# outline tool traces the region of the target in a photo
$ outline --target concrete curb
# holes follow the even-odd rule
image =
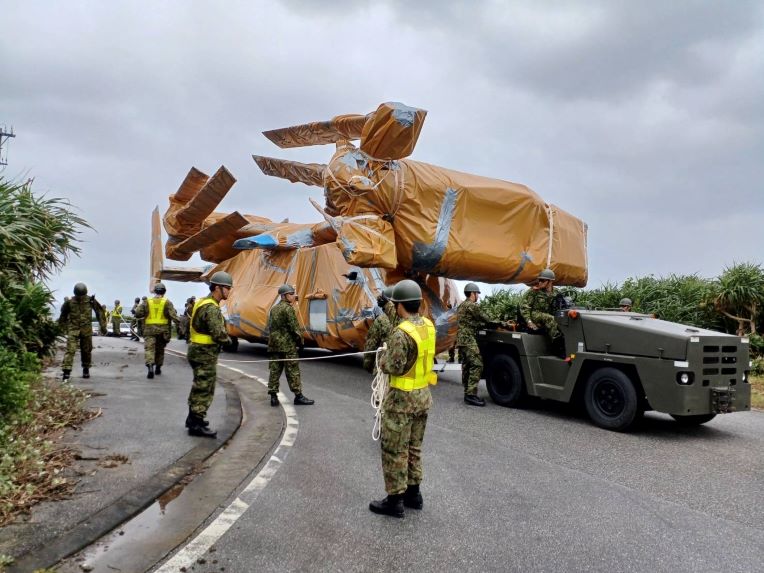
[[[228,442],[240,426],[242,419],[242,411],[239,393],[232,381],[237,375],[221,368],[218,372],[218,380],[225,390],[226,402],[225,422],[218,430],[218,436],[216,440],[205,439],[180,458],[157,473],[148,480],[135,487],[109,505],[87,517],[64,535],[53,541],[34,548],[17,558],[13,564],[7,568],[8,573],[26,573],[38,569],[52,567],[65,558],[83,549],[119,526],[153,503],[159,497],[192,471],[199,464],[207,459]]]

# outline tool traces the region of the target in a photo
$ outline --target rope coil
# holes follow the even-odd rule
[[[381,432],[382,404],[387,393],[389,385],[389,375],[383,372],[381,368],[380,359],[382,352],[388,348],[385,342],[376,352],[375,364],[376,368],[374,377],[371,386],[371,406],[374,411],[374,423],[372,431],[372,439],[375,441],[379,440]]]

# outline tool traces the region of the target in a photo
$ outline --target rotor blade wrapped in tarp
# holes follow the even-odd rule
[[[323,187],[323,173],[326,167],[325,164],[310,163],[308,164],[262,156],[252,155],[253,158],[264,174],[278,177],[286,179],[294,183],[300,182],[309,185]]]
[[[326,121],[314,122],[262,132],[266,137],[281,148],[288,148],[317,145],[329,144],[344,140],[354,140],[359,139],[369,116],[354,114],[347,114],[334,117],[332,120]]]
[[[169,236],[185,239],[199,232],[203,222],[215,209],[235,183],[237,179],[222,165],[211,178],[207,179],[205,174],[192,168],[177,193],[170,197],[170,207],[164,218],[165,228]]]

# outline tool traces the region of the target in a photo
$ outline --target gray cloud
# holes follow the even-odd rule
[[[764,40],[761,4],[689,2],[471,3],[338,2],[329,8],[305,1],[247,3],[167,2],[156,4],[78,2],[62,3],[5,2],[0,65],[0,123],[14,124],[19,136],[10,143],[8,175],[27,172],[35,177],[38,190],[69,197],[98,231],[85,233],[84,253],[54,283],[63,290],[84,277],[105,300],[133,298],[147,289],[149,216],[155,203],[162,209],[192,164],[209,173],[224,163],[239,180],[221,207],[292,221],[319,220],[306,198],[322,199],[321,191],[264,177],[249,158],[254,153],[307,161],[326,161],[331,148],[278,150],[259,134],[262,130],[374,109],[380,101],[398,100],[430,110],[414,159],[528,184],[543,197],[588,221],[592,284],[646,273],[693,272],[712,276],[734,260],[762,260],[764,204],[760,188],[764,150]],[[173,286],[180,298],[199,287]]]

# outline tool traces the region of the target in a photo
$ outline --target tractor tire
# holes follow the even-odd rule
[[[610,367],[605,367],[594,371],[587,381],[584,394],[584,403],[588,414],[593,423],[602,428],[619,432],[628,430],[641,416],[640,402],[634,385],[629,377],[619,369]]]
[[[486,377],[486,386],[491,398],[496,404],[507,407],[514,407],[520,404],[526,393],[522,372],[518,361],[513,357],[506,354],[498,354],[491,360]]]

